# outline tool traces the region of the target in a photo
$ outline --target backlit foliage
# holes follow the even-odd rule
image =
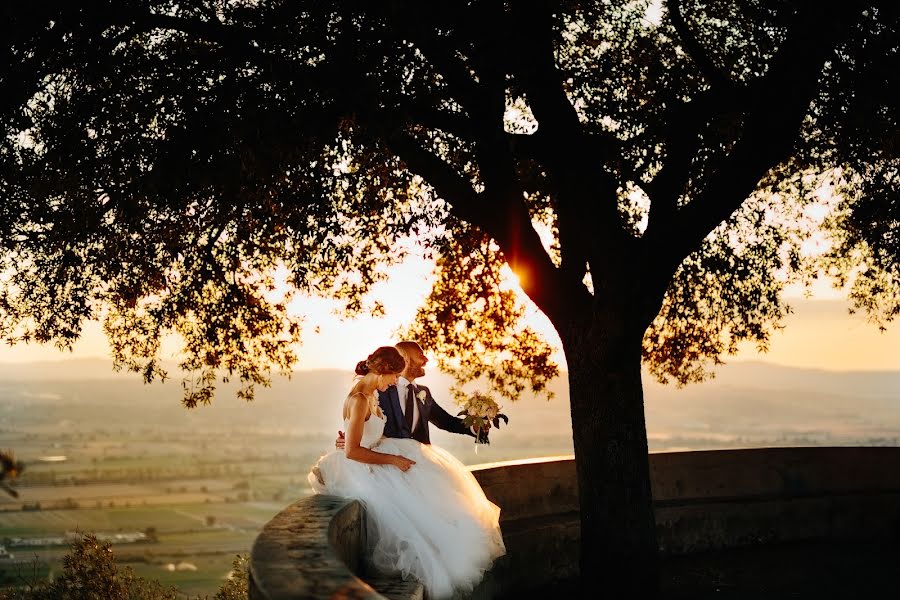
[[[217,381],[237,378],[243,398],[295,363],[302,321],[284,310],[296,291],[337,299],[350,315],[382,312],[365,294],[403,254],[397,239],[412,235],[440,260],[435,288],[407,334],[419,338],[463,383],[485,376],[502,395],[513,398],[527,387],[540,393],[557,370],[546,343],[518,322],[524,306],[500,281],[502,262],[523,276],[522,290],[561,329],[620,298],[646,333],[643,357],[660,380],[697,381],[743,340],[763,348],[788,311],[780,291],[822,269],[848,281],[855,304],[882,325],[898,313],[898,9],[893,2],[848,3],[831,12],[812,2],[698,0],[504,3],[481,0],[442,3],[258,2],[109,0],[89,3],[55,1],[4,5],[0,80],[0,336],[9,343],[40,342],[70,349],[86,319],[101,319],[112,346],[115,367],[140,372],[148,382],[168,375],[160,367],[162,336],[177,332],[183,341],[184,401],[189,407],[211,401]],[[790,220],[810,202],[811,183],[839,172],[843,200],[828,223],[835,241],[833,251],[810,263],[799,252],[810,230]],[[530,227],[535,221],[552,236],[541,241]]]
[[[465,384],[484,380],[502,396],[514,401],[520,397],[527,385],[531,392],[550,398],[552,394],[545,385],[560,373],[552,357],[553,348],[532,329],[522,324],[525,308],[513,286],[503,278],[504,260],[497,248],[484,234],[465,226],[457,225],[439,241],[440,257],[437,262],[437,280],[423,307],[417,312],[412,325],[400,334],[400,338],[417,340],[425,349],[438,348],[437,365],[441,371],[451,374],[456,382],[451,390],[458,403],[466,397]]]
[[[797,175],[784,180],[770,180],[764,190],[746,202],[730,219],[707,236],[698,252],[692,254],[681,264],[672,281],[660,312],[644,337],[644,361],[660,382],[665,383],[671,378],[680,385],[701,381],[710,375],[709,363],[722,364],[721,357],[736,353],[740,342],[754,342],[760,352],[766,352],[771,332],[780,328],[781,320],[792,310],[782,297],[784,286],[791,284],[809,284],[817,275],[817,257],[802,251],[803,244],[820,225],[803,210],[817,203],[816,189],[823,183],[820,178]]]

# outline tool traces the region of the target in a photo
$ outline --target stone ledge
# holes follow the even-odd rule
[[[719,502],[714,499],[704,503],[669,504],[655,507],[658,540],[661,555],[680,555],[765,544],[778,544],[818,540],[900,540],[900,494],[887,492],[880,494],[866,492],[857,494],[802,496],[760,499],[749,498],[742,502],[733,501]]]
[[[793,541],[855,538],[859,539],[900,539],[900,448],[773,448],[650,454],[650,462],[660,549],[665,556],[685,555],[708,550]],[[358,501],[325,496],[309,496],[288,507],[267,524],[253,546],[250,564],[250,600],[326,599],[335,597],[410,600],[423,598],[420,584],[387,578],[360,579],[366,542],[365,513]],[[529,591],[572,576],[577,568],[577,546],[580,539],[576,474],[572,456],[479,465],[471,469],[490,500],[502,508],[501,525],[509,554],[500,558],[471,596],[477,600]]]
[[[351,568],[359,565],[360,552],[365,546],[365,531],[364,512],[359,501],[331,496],[312,495],[299,500],[281,512],[266,524],[252,547],[249,568],[249,600],[292,600],[341,597],[370,600],[384,599],[374,588],[355,575]]]
[[[424,588],[420,583],[413,581],[404,581],[394,577],[366,577],[366,582],[374,588],[380,595],[389,600],[424,600]]]

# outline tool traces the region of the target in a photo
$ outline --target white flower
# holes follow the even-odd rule
[[[499,407],[494,399],[488,395],[476,391],[463,403],[463,407],[467,414],[473,417],[477,417],[482,418],[486,417],[492,419],[499,411]]]
[[[500,408],[494,398],[479,391],[475,391],[459,403],[465,414],[476,419],[492,419],[500,412]]]
[[[420,401],[424,402],[427,396],[427,392],[425,390],[421,390],[417,393],[417,397]]]

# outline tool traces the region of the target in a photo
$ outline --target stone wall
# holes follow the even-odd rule
[[[358,568],[362,550],[365,546],[365,516],[359,501],[329,496],[308,496],[291,505],[267,523],[256,540],[251,551],[249,596],[251,600],[282,600],[308,598],[330,598],[340,592],[350,598],[381,598],[370,585],[356,577],[354,570]]]
[[[773,543],[820,539],[900,539],[900,447],[812,447],[808,448],[769,448],[720,451],[665,453],[651,455],[651,471],[659,541],[662,552],[676,554],[761,543]]]
[[[818,539],[900,539],[900,448],[768,448],[756,449],[650,454],[651,477],[661,553],[673,555],[752,544]],[[356,502],[315,495],[299,501],[275,517],[260,534],[251,553],[251,596],[253,600],[347,597],[379,598],[378,589],[393,598],[421,598],[421,587],[368,578],[360,569],[360,553],[365,544],[365,515]],[[472,470],[488,497],[502,508],[501,523],[508,552],[495,565],[473,597],[488,598],[571,577],[576,574],[579,533],[577,486],[574,463],[570,456],[475,466]]]

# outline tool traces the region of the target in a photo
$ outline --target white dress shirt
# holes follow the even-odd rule
[[[408,380],[401,376],[398,379],[396,386],[398,394],[401,411],[405,418],[405,409],[407,389],[409,385],[413,385],[416,394],[418,392],[418,386],[411,384]],[[413,410],[412,431],[414,431],[417,427],[419,420],[418,398],[416,398],[413,403]]]

